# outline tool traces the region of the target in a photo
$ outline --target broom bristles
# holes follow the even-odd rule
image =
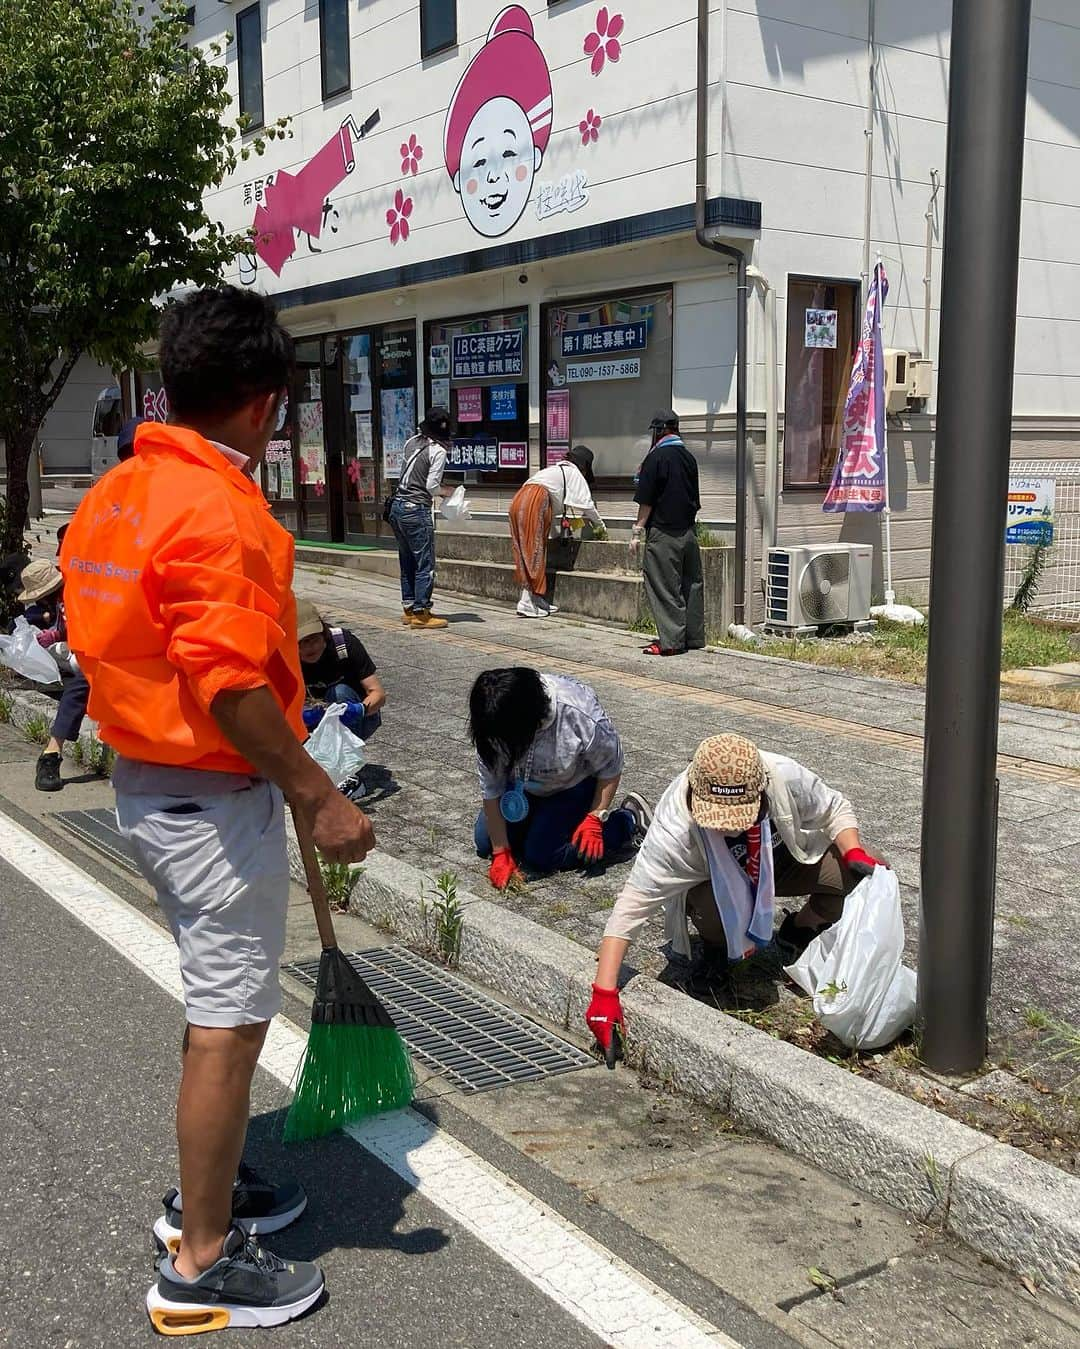
[[[285,1123],[284,1141],[293,1142],[320,1137],[373,1115],[409,1106],[416,1088],[412,1065],[403,1041],[393,1025],[348,1024],[315,1022],[311,1028],[293,1102]]]

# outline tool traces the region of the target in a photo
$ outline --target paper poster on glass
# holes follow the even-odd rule
[[[357,412],[355,416],[356,446],[356,458],[369,460],[373,459],[373,441],[372,418],[370,412]]]
[[[502,468],[523,469],[527,468],[528,456],[528,446],[526,442],[504,442],[500,441],[498,445],[498,467]]]
[[[483,420],[483,408],[482,389],[478,385],[459,389],[457,393],[457,421],[462,422],[478,422]]]
[[[805,325],[804,348],[836,349],[837,345],[837,322],[838,310],[832,309],[808,308],[805,312]]]
[[[447,468],[456,471],[496,471],[499,466],[498,444],[495,440],[484,437],[457,437],[452,442],[448,453]]]
[[[450,405],[450,378],[432,378],[431,383],[431,406],[449,409]]]
[[[290,447],[290,453],[279,461],[278,466],[281,499],[290,500],[294,498],[295,494],[292,453]]]
[[[568,389],[548,391],[546,398],[546,438],[549,443],[564,443],[570,440],[570,393]]]
[[[518,328],[486,333],[457,334],[452,337],[452,377],[455,381],[474,377],[521,376],[523,369],[523,330]]]
[[[560,462],[566,459],[569,452],[569,444],[552,444],[548,443],[546,450],[546,458],[547,466],[551,466]]]
[[[568,363],[566,367],[566,379],[568,384],[638,378],[641,372],[641,360],[639,356],[621,358],[609,361],[584,361]]]
[[[489,390],[490,404],[490,418],[494,421],[517,421],[517,386],[514,384],[492,385]]]
[[[318,495],[319,489],[325,487],[325,467],[323,405],[321,401],[311,401],[298,404],[298,420],[301,482],[306,486],[315,488]]]
[[[415,391],[411,388],[382,389],[381,397],[383,472],[386,477],[398,477],[401,471],[404,446],[416,430]]]
[[[562,355],[568,357],[599,353],[612,354],[627,350],[646,350],[648,340],[648,323],[643,320],[638,322],[592,327],[564,328],[561,339]]]
[[[440,344],[429,347],[429,374],[434,377],[444,377],[450,375],[450,344]]]

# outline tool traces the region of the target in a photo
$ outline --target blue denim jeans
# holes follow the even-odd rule
[[[429,508],[395,499],[391,508],[390,523],[398,544],[402,604],[405,609],[417,612],[431,607],[434,579],[435,553],[434,527]]]
[[[528,794],[529,812],[523,821],[507,824],[508,841],[515,858],[533,871],[546,872],[574,868],[582,864],[581,858],[569,840],[591,807],[596,792],[596,778],[591,776],[575,786],[550,796]],[[603,826],[605,856],[624,848],[633,836],[635,819],[628,810],[615,810]],[[492,846],[482,808],[475,825],[474,838],[478,856],[485,858],[492,856]]]

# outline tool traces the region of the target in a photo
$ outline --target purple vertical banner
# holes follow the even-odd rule
[[[884,364],[881,323],[883,305],[888,293],[888,280],[882,263],[878,261],[868,297],[860,341],[856,352],[845,406],[841,450],[822,509],[827,512],[865,511],[874,512],[884,510],[886,495],[885,411],[884,398]]]

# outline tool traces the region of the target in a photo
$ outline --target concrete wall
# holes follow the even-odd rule
[[[115,382],[112,373],[85,355],[78,362],[45,421],[40,437],[44,452],[44,472],[49,473],[71,472],[81,474],[90,472],[91,456],[91,434],[95,402],[101,390]]]

